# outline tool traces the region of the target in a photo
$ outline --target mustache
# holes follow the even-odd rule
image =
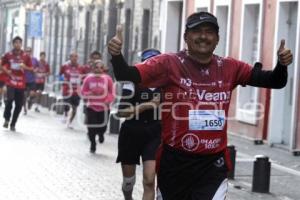
[[[201,44],[199,43],[203,42],[207,43],[207,41],[200,38],[191,39],[189,38],[186,40],[189,42],[193,42],[195,44]]]

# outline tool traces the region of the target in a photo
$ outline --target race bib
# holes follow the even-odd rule
[[[225,123],[225,111],[223,110],[189,110],[189,130],[223,130]]]
[[[21,69],[20,64],[21,63],[11,63],[11,69],[16,70],[20,70]]]
[[[73,84],[79,84],[80,82],[80,80],[78,76],[71,76],[70,79],[70,83]]]
[[[39,78],[43,78],[44,77],[44,73],[36,73],[36,77]]]

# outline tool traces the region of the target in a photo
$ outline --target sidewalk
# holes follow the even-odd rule
[[[235,180],[229,181],[232,187],[229,192],[228,199],[263,199],[267,200],[271,199],[292,200],[296,200],[300,199],[299,184],[300,186],[300,157],[295,157],[290,152],[277,148],[272,148],[265,144],[263,145],[255,145],[253,142],[236,136],[230,135],[229,138],[229,143],[235,146],[237,151],[237,159],[235,175]],[[270,194],[260,194],[251,192],[252,186],[253,163],[255,159],[255,155],[264,155],[269,157],[271,162],[271,173]]]
[[[68,129],[59,120],[60,116],[54,115],[50,115],[46,109],[42,109],[42,113],[29,112],[27,116],[20,116],[20,120],[17,126],[17,132],[11,132],[0,127],[0,199],[11,200],[39,200],[43,199],[50,200],[122,200],[121,184],[122,179],[120,166],[115,161],[117,154],[117,135],[106,134],[105,143],[97,146],[97,151],[95,155],[89,154],[89,144],[84,127],[77,124],[74,130]],[[300,183],[299,166],[300,162],[299,157],[295,157],[291,154],[282,150],[275,148],[271,148],[266,145],[255,146],[252,142],[234,136],[230,136],[230,143],[236,146],[237,152],[237,159],[235,180],[230,181],[228,197],[229,200],[296,200],[300,199],[299,187]],[[270,156],[272,163],[270,194],[260,194],[251,192],[253,159],[255,154],[262,154]],[[139,200],[142,198],[142,181],[141,179],[142,171],[141,167],[137,167],[137,179],[134,192],[134,199]],[[0,112],[4,112],[1,107]]]

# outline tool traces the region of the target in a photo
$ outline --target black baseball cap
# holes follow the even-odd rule
[[[187,18],[186,23],[186,30],[192,29],[196,27],[201,24],[207,23],[212,24],[215,28],[218,34],[219,30],[219,27],[218,22],[216,17],[210,13],[206,12],[197,12],[192,14]]]

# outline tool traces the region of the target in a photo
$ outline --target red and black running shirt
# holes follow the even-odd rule
[[[70,96],[79,95],[80,91],[80,86],[82,82],[83,72],[82,67],[81,67],[77,64],[78,65],[73,65],[70,63],[63,65],[60,70],[60,75],[63,75],[64,77],[63,90],[63,96]]]
[[[7,70],[11,70],[12,74],[11,75],[7,77],[6,84],[7,85],[14,88],[21,89],[25,89],[25,84],[26,86],[25,79],[25,74],[23,69],[21,69],[20,64],[23,63],[28,67],[32,68],[32,62],[30,56],[23,51],[17,52],[13,50],[12,51],[5,54],[2,58],[2,66],[6,68]]]
[[[39,84],[44,84],[46,79],[46,73],[47,75],[50,71],[50,68],[48,63],[46,61],[40,60],[38,64],[38,67],[35,68],[35,82]]]
[[[252,67],[246,63],[230,58],[223,58],[214,55],[212,61],[208,64],[204,66],[191,59],[184,51],[174,54],[165,54],[154,57],[136,65],[141,77],[140,87],[157,87],[161,88],[163,101],[161,106],[162,120],[162,139],[163,143],[178,149],[193,153],[210,154],[222,151],[226,148],[227,142],[227,120],[228,112],[232,91],[237,85],[245,85],[250,81]]]

